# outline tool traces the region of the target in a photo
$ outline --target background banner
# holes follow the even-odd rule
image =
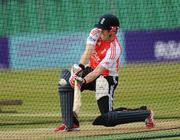
[[[9,66],[9,55],[8,42],[8,38],[4,37],[5,38],[0,38],[0,68],[8,68]]]
[[[130,31],[125,33],[126,59],[127,63],[130,62],[146,62],[153,61],[176,60],[180,60],[180,29],[175,29],[173,30],[165,30],[145,31]]]
[[[59,33],[57,34],[29,34],[17,36],[11,36],[10,39],[10,49],[11,63],[10,61],[11,68],[22,69],[47,68],[60,67],[65,67],[78,61],[84,45],[85,40],[84,39],[86,38],[82,38],[82,36],[86,36],[82,33]]]
[[[83,51],[85,49],[86,39],[89,33],[82,32],[70,33],[65,33],[61,32],[63,33],[51,34],[28,34],[16,36],[10,36],[10,66],[11,68],[20,69],[51,68],[58,67],[65,67],[70,66],[75,63],[79,63],[80,58]],[[124,40],[123,36],[124,37],[122,32],[118,32],[118,37],[121,42],[123,48],[124,46]],[[124,58],[125,54],[124,52],[121,58],[121,64],[125,63],[124,62]]]

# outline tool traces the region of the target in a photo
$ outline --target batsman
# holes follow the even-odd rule
[[[81,104],[80,95],[84,90],[88,90],[95,91],[95,95],[100,114],[94,121],[92,125],[101,125],[109,127],[127,123],[146,121],[146,127],[150,128],[154,127],[153,116],[152,111],[148,109],[144,106],[139,108],[133,109],[123,108],[121,107],[117,109],[113,109],[113,98],[115,90],[118,84],[118,74],[120,62],[120,57],[122,53],[122,48],[120,43],[116,35],[118,31],[120,25],[119,20],[115,15],[110,14],[106,14],[101,16],[99,20],[95,26],[90,32],[86,42],[86,46],[84,51],[80,59],[79,64],[74,64],[69,72],[68,68],[61,72],[61,77],[59,83],[59,89],[60,103],[62,119],[62,124],[57,127],[54,131],[56,132],[73,131],[80,130],[80,125],[78,120],[78,116]]]

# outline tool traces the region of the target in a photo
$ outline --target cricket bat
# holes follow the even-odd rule
[[[74,99],[73,110],[77,115],[78,116],[80,112],[81,102],[81,91],[78,86],[78,82],[79,81],[75,80],[74,91]]]

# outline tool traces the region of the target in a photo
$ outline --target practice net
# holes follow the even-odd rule
[[[180,34],[180,0],[157,0],[145,1],[123,0],[40,0],[33,0],[29,1],[23,0],[1,0],[0,3],[0,85],[0,139],[83,139],[139,139],[175,137],[180,137]],[[135,108],[145,105],[154,110],[156,127],[152,129],[146,129],[144,123],[133,123],[109,127],[93,126],[92,122],[99,114],[94,92],[90,91],[86,91],[82,93],[82,105],[79,118],[80,122],[81,131],[78,132],[58,134],[53,132],[53,129],[61,123],[59,95],[58,94],[58,84],[60,73],[63,68],[70,68],[71,64],[79,63],[80,56],[85,48],[86,39],[90,31],[98,20],[100,16],[107,13],[111,13],[116,15],[120,20],[120,29],[117,35],[123,48],[123,53],[120,60],[119,83],[114,96],[114,107],[122,107]]]

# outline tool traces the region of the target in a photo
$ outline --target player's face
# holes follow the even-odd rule
[[[109,35],[109,31],[107,30],[102,30],[102,37],[105,38]]]
[[[101,37],[102,40],[106,41],[114,39],[114,38],[116,34],[115,32],[111,32],[108,30],[102,30]]]

